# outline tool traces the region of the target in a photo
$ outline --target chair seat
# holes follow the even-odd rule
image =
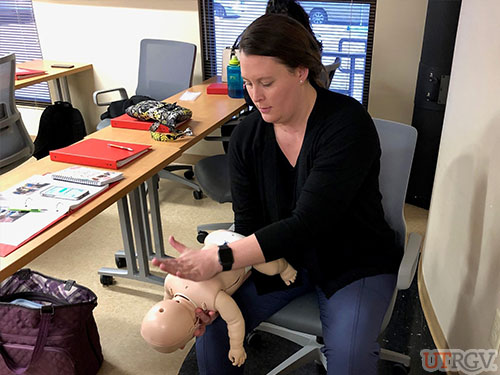
[[[321,337],[322,335],[322,329],[319,308],[317,300],[317,295],[315,292],[311,292],[293,300],[287,305],[269,318],[266,322],[292,330],[301,332]]]
[[[220,203],[231,202],[231,197],[229,171],[227,157],[224,153],[220,155],[211,156],[201,160],[195,165],[194,172],[198,182],[207,196]]]

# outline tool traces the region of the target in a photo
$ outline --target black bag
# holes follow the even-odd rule
[[[103,361],[102,350],[96,325],[92,312],[97,304],[97,297],[91,290],[70,280],[65,281],[46,276],[28,269],[22,269],[0,283],[0,375],[22,374],[29,375],[96,375]]]
[[[69,102],[58,101],[47,107],[43,112],[40,119],[40,123],[37,136],[34,142],[35,147],[34,155],[38,160],[50,154],[48,151],[68,146],[82,139],[86,136],[86,130],[83,117],[78,109],[74,108]]]
[[[114,118],[120,116],[124,114],[126,109],[127,108],[140,102],[148,100],[156,100],[150,97],[139,95],[135,95],[130,98],[112,102],[108,107],[107,111],[101,114],[100,118],[103,120],[107,118]]]

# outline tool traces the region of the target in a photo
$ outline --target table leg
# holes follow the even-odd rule
[[[55,80],[55,84],[54,85],[56,90],[57,100],[62,101],[66,101],[71,103],[71,99],[70,95],[69,86],[67,81],[67,77],[63,76],[65,77],[56,78]]]
[[[146,193],[144,183],[118,202],[118,206],[124,251],[117,252],[115,256],[125,256],[127,269],[118,269],[103,267],[98,272],[101,277],[101,283],[109,286],[112,282],[112,276],[123,277],[140,281],[148,282],[162,285],[165,278],[150,274],[149,263],[150,258],[156,255],[165,257],[157,188],[159,179],[155,176],[147,182],[154,241],[155,245],[153,250],[151,237],[150,222],[146,198]]]

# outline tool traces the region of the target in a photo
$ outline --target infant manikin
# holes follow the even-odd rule
[[[235,366],[240,366],[245,362],[246,356],[243,344],[245,333],[245,323],[242,315],[237,305],[231,296],[242,284],[250,274],[251,267],[221,272],[211,279],[199,282],[183,279],[170,274],[165,279],[165,291],[164,300],[153,306],[146,315],[142,323],[141,334],[145,341],[158,351],[165,353],[170,353],[185,346],[194,336],[194,332],[198,325],[198,321],[195,315],[195,310],[198,306],[204,310],[217,311],[227,324],[230,344],[229,359]],[[294,283],[297,271],[283,258],[274,261],[257,265],[253,267],[260,272],[269,275],[279,274],[287,286]],[[205,246],[214,244],[219,245],[232,242],[244,237],[238,234],[228,231],[216,231],[209,234],[205,240]]]

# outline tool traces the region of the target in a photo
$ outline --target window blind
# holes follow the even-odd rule
[[[325,65],[332,63],[337,56],[342,59],[341,66],[335,73],[330,89],[354,97],[367,107],[369,88],[376,4],[376,0],[338,0],[308,1],[304,0],[299,2],[309,16],[312,29],[317,39],[323,43],[323,49],[322,60]],[[222,52],[225,47],[232,46],[235,40],[252,21],[264,14],[268,0],[199,0],[200,20],[200,28],[202,33],[203,69],[205,79],[217,75],[221,75],[222,65]]]
[[[42,59],[42,55],[31,0],[0,0],[0,55],[4,56],[8,54],[15,53],[17,63],[25,62],[31,60],[38,59]],[[15,91],[16,101],[33,105],[50,103],[50,96],[47,83],[42,83],[34,85],[21,89]]]

